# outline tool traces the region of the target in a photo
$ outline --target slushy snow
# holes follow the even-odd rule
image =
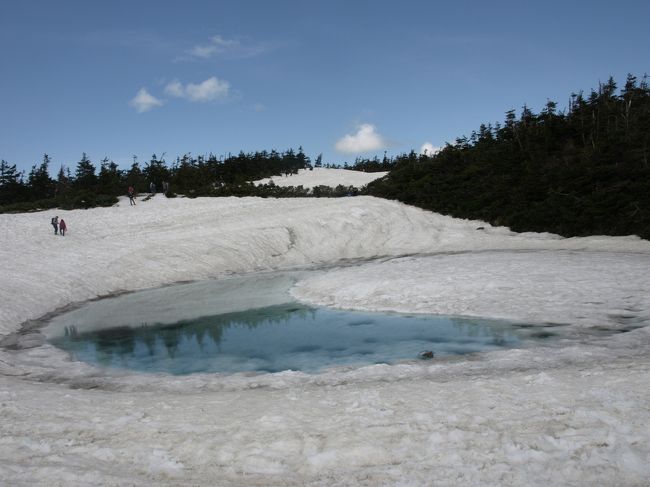
[[[650,465],[650,243],[634,237],[561,238],[551,234],[519,234],[481,222],[456,219],[370,196],[333,199],[168,198],[158,195],[131,208],[125,198],[113,208],[0,215],[0,258],[3,281],[0,294],[0,486],[158,485],[335,486],[359,485],[456,486],[553,485],[648,486]],[[71,361],[68,354],[42,341],[33,321],[57,310],[113,293],[155,288],[181,281],[229,279],[244,273],[257,278],[260,303],[276,300],[269,278],[303,302],[342,308],[505,318],[534,325],[565,325],[572,332],[565,338],[540,346],[437,360],[332,369],[313,375],[290,371],[273,374],[199,374],[183,377],[103,369]],[[66,237],[54,236],[49,221],[56,214],[69,224]],[[285,281],[283,271],[299,271],[297,280]],[[237,300],[225,295],[221,301],[236,306]]]

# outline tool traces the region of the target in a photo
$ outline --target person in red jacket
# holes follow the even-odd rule
[[[67,226],[64,220],[60,218],[59,223],[59,232],[61,236],[65,236],[65,231],[67,230]]]

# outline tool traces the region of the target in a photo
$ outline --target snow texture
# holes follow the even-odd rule
[[[333,486],[361,485],[450,486],[558,485],[647,486],[650,469],[650,243],[634,237],[561,238],[550,234],[518,234],[480,222],[454,219],[393,202],[367,197],[280,200],[251,198],[169,199],[159,195],[132,208],[125,199],[113,208],[0,215],[0,258],[3,281],[0,293],[0,486],[160,485]],[[109,370],[70,361],[68,354],[45,343],[35,321],[53,311],[113,293],[159,287],[181,281],[234,278],[240,274],[258,275],[260,303],[274,302],[276,289],[285,288],[302,301],[336,307],[505,318],[535,325],[566,327],[571,333],[546,345],[452,358],[328,370],[316,375],[298,373],[172,376]],[[67,221],[66,237],[54,236],[49,221],[56,214]],[[286,282],[283,271],[299,270],[298,277]],[[235,295],[222,298],[239,307]]]
[[[312,188],[319,185],[334,187],[341,185],[347,187],[352,186],[358,188],[365,186],[369,183],[386,175],[388,172],[363,172],[343,169],[313,168],[312,170],[304,169],[299,170],[297,174],[282,175],[255,181],[258,185],[271,183],[271,181],[277,186],[302,186],[305,188]]]

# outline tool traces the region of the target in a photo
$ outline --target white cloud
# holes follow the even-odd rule
[[[188,97],[191,101],[198,101],[202,102],[207,101],[212,101],[225,98],[228,96],[230,85],[227,81],[220,80],[215,77],[212,77],[199,84],[188,84],[185,89]]]
[[[215,46],[195,46],[187,53],[192,56],[206,59],[212,56],[216,51]]]
[[[382,149],[388,145],[381,135],[377,133],[374,125],[370,124],[360,124],[356,133],[352,135],[348,134],[337,141],[335,147],[339,152],[348,153],[359,153]]]
[[[178,80],[174,80],[165,87],[165,93],[172,96],[179,97],[183,97],[184,95],[184,89],[182,85]]]
[[[438,153],[443,148],[436,146],[429,142],[425,142],[421,147],[419,153],[421,154],[425,154],[429,156],[432,156]]]
[[[133,99],[129,102],[130,106],[134,107],[138,113],[142,113],[150,110],[156,107],[163,105],[163,102],[150,94],[148,92],[145,88],[141,88]]]
[[[165,88],[165,93],[172,96],[186,99],[193,102],[205,102],[225,100],[230,96],[230,86],[229,82],[212,77],[198,84],[190,83],[184,85],[177,80],[170,82]]]
[[[255,43],[243,44],[240,40],[232,39],[226,39],[219,35],[212,36],[207,45],[196,45],[187,52],[190,58],[196,58],[207,59],[219,55],[234,58],[245,58],[255,56],[271,49],[271,46],[266,43]]]
[[[242,47],[241,41],[235,40],[228,40],[218,35],[216,35],[211,38],[212,45],[219,51],[222,52],[224,51],[238,49]]]

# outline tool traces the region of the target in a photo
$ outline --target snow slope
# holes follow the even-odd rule
[[[296,174],[277,176],[256,181],[255,184],[266,184],[272,181],[277,186],[302,186],[305,188],[312,188],[319,185],[334,187],[341,185],[346,187],[351,186],[359,188],[364,186],[371,182],[388,174],[387,172],[365,172],[342,169],[316,168],[311,170],[302,169]]]
[[[115,208],[0,215],[0,260],[2,268],[0,339],[7,348],[0,348],[0,485],[496,485],[646,485],[650,475],[650,353],[650,243],[634,237],[598,237],[566,239],[546,234],[518,234],[482,223],[449,218],[396,203],[368,197],[278,200],[253,198],[171,199],[160,196],[131,208],[124,199]],[[544,346],[436,361],[335,369],[314,376],[292,372],[258,375],[172,377],[103,370],[70,361],[66,354],[46,344],[18,350],[11,344],[30,342],[32,334],[16,335],[22,324],[64,306],[120,291],[150,288],[185,280],[220,278],[240,273],[316,268],[293,285],[291,293],[304,301],[340,307],[503,317],[534,323],[570,324],[575,336]],[[51,236],[50,217],[65,217],[70,232],[64,237]],[[622,332],[613,334],[593,334],[594,327]]]

